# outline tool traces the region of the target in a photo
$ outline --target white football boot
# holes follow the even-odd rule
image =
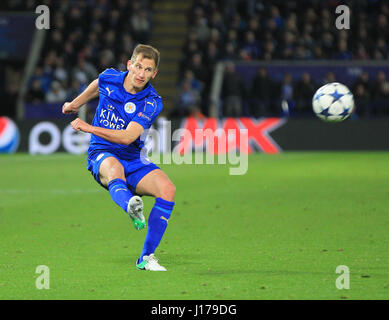
[[[127,212],[129,216],[132,220],[134,227],[138,230],[144,229],[146,227],[146,223],[145,218],[143,212],[143,202],[140,196],[133,196],[128,203]]]
[[[167,269],[159,264],[158,261],[158,259],[153,255],[155,254],[151,254],[148,256],[143,256],[143,261],[138,264],[137,262],[136,265],[136,266],[138,270],[160,271],[167,271]]]

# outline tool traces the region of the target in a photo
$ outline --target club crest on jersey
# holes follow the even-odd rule
[[[136,109],[136,105],[134,103],[130,102],[129,102],[125,104],[124,108],[125,112],[130,114],[134,113]]]

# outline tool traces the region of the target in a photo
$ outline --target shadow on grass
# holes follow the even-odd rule
[[[164,264],[174,266],[179,266],[204,265],[206,268],[206,265],[198,259],[195,254],[170,254],[162,250],[160,252],[156,252],[155,254],[161,264],[164,265]],[[140,252],[128,252],[128,254],[123,255],[122,253],[116,257],[110,259],[110,258],[104,259],[110,262],[116,264],[126,264],[135,265],[135,262],[138,258]]]

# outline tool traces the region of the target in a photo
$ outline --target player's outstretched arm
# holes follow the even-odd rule
[[[65,102],[62,108],[62,113],[64,114],[68,114],[77,113],[80,107],[87,103],[89,101],[97,97],[98,97],[99,93],[98,83],[98,79],[97,79],[90,83],[90,84],[84,91],[71,102]]]
[[[72,126],[74,130],[81,131],[88,133],[91,133],[113,143],[128,145],[134,141],[142,134],[144,130],[143,126],[136,122],[130,122],[126,130],[117,130],[109,129],[93,126],[78,118],[71,122],[71,126]]]

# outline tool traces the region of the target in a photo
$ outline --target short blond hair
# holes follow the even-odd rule
[[[160,52],[155,48],[149,45],[142,44],[138,44],[135,48],[131,57],[131,60],[134,62],[139,54],[140,54],[145,58],[149,59],[154,60],[155,64],[155,69],[158,69],[160,60]]]

